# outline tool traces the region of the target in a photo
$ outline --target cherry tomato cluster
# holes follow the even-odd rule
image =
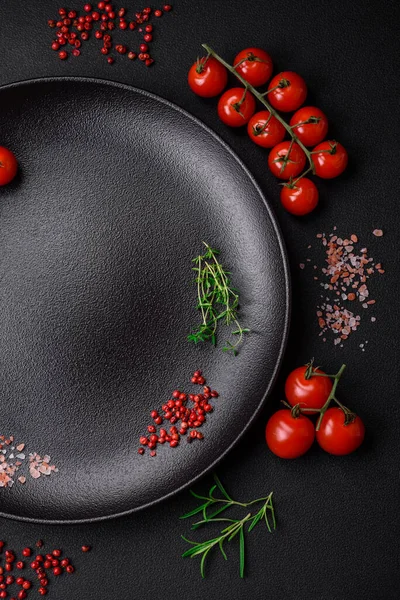
[[[290,373],[285,384],[285,394],[289,408],[280,410],[273,414],[266,424],[266,442],[271,451],[279,457],[288,459],[300,457],[309,450],[315,439],[321,448],[332,455],[346,455],[355,451],[362,443],[365,433],[365,428],[361,419],[338,401],[335,395],[336,387],[345,366],[335,375],[328,375],[318,368],[313,367],[312,362],[307,365],[297,368]],[[316,427],[311,419],[303,413],[319,415]],[[337,402],[338,406],[331,408],[329,406],[332,400]]]
[[[310,171],[322,178],[329,179],[339,175],[345,170],[348,160],[347,152],[341,144],[333,140],[325,140],[328,130],[328,118],[319,108],[311,106],[303,106],[307,96],[307,85],[301,76],[291,71],[284,71],[271,78],[273,71],[273,63],[269,54],[262,49],[250,47],[243,50],[235,57],[232,67],[214,53],[200,59],[189,69],[188,80],[189,86],[197,95],[207,98],[221,95],[218,102],[218,116],[229,127],[240,127],[246,125],[248,134],[252,141],[261,147],[271,149],[268,159],[268,165],[272,173],[279,179],[287,182],[281,185],[281,203],[287,211],[298,216],[308,214],[317,206],[319,198],[318,190],[314,182],[303,176]],[[228,69],[247,83],[247,87],[233,87],[223,92],[228,82]],[[269,109],[256,112],[256,96]],[[279,112],[294,112],[289,124],[280,116]],[[255,88],[265,85],[269,81],[268,89],[261,95]],[[290,140],[284,139],[288,132]],[[310,165],[306,169],[307,159]]]
[[[0,186],[3,186],[11,182],[15,177],[17,173],[18,169],[18,164],[15,155],[8,149],[4,147],[0,146]]]

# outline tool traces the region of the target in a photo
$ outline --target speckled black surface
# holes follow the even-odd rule
[[[164,498],[203,474],[232,446],[257,411],[280,366],[289,326],[289,281],[287,261],[276,226],[258,187],[230,150],[208,130],[178,109],[149,95],[120,85],[87,80],[67,79],[16,85],[0,90],[0,130],[7,130],[4,143],[20,157],[20,176],[1,192],[0,222],[1,256],[1,386],[4,396],[3,432],[26,442],[26,451],[49,452],[60,471],[58,475],[16,487],[2,497],[2,512],[23,518],[62,521],[97,519],[139,508]],[[237,358],[211,346],[189,344],[186,337],[198,319],[192,259],[204,250],[202,239],[222,250],[241,295],[243,321],[252,331]],[[221,398],[203,427],[206,441],[187,444],[185,438],[179,450],[159,446],[157,458],[138,454],[139,437],[146,434],[150,411],[166,402],[174,389],[196,392],[199,388],[189,383],[192,372],[200,367]],[[229,328],[221,334],[229,337]]]
[[[12,0],[3,0],[0,9],[0,83],[5,84],[34,77],[69,75],[114,79],[154,92],[190,111],[223,137],[247,165],[274,206],[285,237],[291,263],[294,298],[293,324],[281,378],[257,423],[217,470],[233,494],[246,500],[274,489],[279,530],[272,537],[257,530],[248,541],[247,579],[239,581],[236,548],[232,548],[226,564],[219,556],[210,560],[206,581],[201,581],[197,562],[179,558],[186,546],[179,536],[189,530],[177,517],[194,505],[187,491],[151,509],[118,520],[82,526],[42,526],[1,519],[1,536],[17,549],[40,537],[76,556],[77,576],[55,582],[50,597],[60,600],[86,600],[172,598],[184,594],[196,600],[266,600],[398,600],[400,586],[398,552],[398,381],[398,286],[397,233],[399,228],[397,174],[392,161],[397,155],[396,126],[399,88],[396,74],[398,4],[390,1],[284,2],[176,2],[174,11],[159,24],[154,53],[157,63],[149,70],[123,60],[108,68],[93,41],[79,60],[60,63],[48,47],[52,35],[46,24],[60,3],[52,1],[16,5]],[[216,120],[215,101],[203,101],[190,94],[185,85],[186,72],[203,41],[213,45],[228,58],[247,45],[262,45],[273,55],[278,70],[290,68],[303,74],[310,86],[310,99],[326,111],[332,122],[331,132],[349,149],[351,160],[347,173],[339,180],[319,184],[322,208],[305,221],[294,220],[280,210],[276,181],[267,173],[266,154],[239,132],[226,129]],[[315,355],[319,363],[333,368],[343,361],[349,365],[341,386],[341,398],[361,413],[369,432],[363,448],[351,457],[337,459],[315,450],[296,462],[283,462],[268,454],[263,439],[263,424],[282,396],[282,381],[289,369]],[[341,349],[320,342],[314,311],[320,293],[307,270],[301,272],[297,265],[307,257],[307,247],[318,231],[330,231],[335,224],[344,235],[355,231],[386,268],[384,279],[371,281],[371,290],[378,303],[363,321],[361,330]],[[82,541],[94,544],[92,554],[82,555],[78,551]],[[370,233],[374,227],[384,228],[385,236],[377,240]],[[368,339],[367,352],[361,352],[359,344]],[[210,482],[208,478],[196,487],[205,490]],[[373,314],[378,318],[375,325],[368,320]]]

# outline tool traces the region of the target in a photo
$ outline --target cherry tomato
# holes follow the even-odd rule
[[[317,107],[309,107],[301,107],[292,117],[290,121],[294,133],[305,146],[314,146],[324,140],[327,134],[328,128],[328,120],[325,114]]]
[[[235,58],[234,63],[236,71],[249,83],[253,86],[256,87],[264,85],[271,77],[273,70],[273,63],[269,54],[261,49],[252,47],[242,50]]]
[[[268,86],[268,90],[272,90],[267,97],[271,105],[278,110],[285,112],[289,112],[297,110],[305,101],[307,94],[307,87],[303,78],[294,72],[288,71],[280,73],[273,78]]]
[[[273,414],[270,418],[267,423],[265,432],[267,445],[272,452],[278,456],[285,459],[296,458],[306,453],[313,443],[315,436],[315,431],[314,426],[310,419],[302,415],[294,418],[290,410],[282,409]]]
[[[360,417],[356,416],[354,420],[345,426],[345,414],[341,409],[335,407],[327,410],[323,418],[319,431],[316,432],[316,439],[321,448],[327,452],[334,455],[346,455],[352,453],[362,444],[365,434],[365,427]]]
[[[6,185],[12,181],[16,175],[18,170],[18,164],[15,155],[11,151],[4,147],[0,146],[0,186]]]
[[[218,114],[220,119],[227,125],[234,127],[239,127],[245,125],[249,120],[255,111],[256,103],[253,95],[247,91],[244,96],[245,88],[236,87],[228,90],[220,97],[218,104]]]
[[[268,158],[268,164],[271,171],[277,178],[284,179],[289,179],[290,177],[294,177],[300,174],[304,167],[306,162],[306,157],[303,151],[297,143],[293,143],[289,141],[284,141],[274,147],[271,151]]]
[[[271,116],[269,111],[261,111],[254,114],[249,121],[247,129],[250,139],[258,145],[265,148],[271,148],[283,140],[285,135],[286,131],[282,124],[273,116]]]
[[[312,157],[315,167],[315,174],[322,178],[329,179],[339,176],[345,169],[348,163],[348,154],[344,147],[339,142],[327,140],[323,142],[314,148],[313,151]]]
[[[308,365],[296,368],[292,371],[287,378],[285,384],[285,395],[288,402],[292,407],[300,403],[300,408],[313,408],[320,409],[325,403],[332,389],[333,384],[332,379],[328,377],[312,376],[307,380],[305,376],[308,369]],[[313,372],[324,374],[322,370],[313,368]]]
[[[203,57],[193,64],[188,73],[188,83],[193,92],[202,97],[206,97],[207,98],[219,95],[227,85],[228,77],[227,69],[218,61],[212,57],[207,58]]]
[[[280,199],[283,206],[289,213],[298,216],[303,216],[313,211],[317,207],[319,196],[318,189],[310,179],[304,177],[299,179],[293,184],[285,184],[281,189]]]

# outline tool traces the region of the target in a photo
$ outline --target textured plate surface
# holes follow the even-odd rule
[[[1,514],[15,518],[65,522],[101,519],[138,509],[168,496],[198,478],[229,450],[257,413],[268,392],[279,365],[287,335],[289,304],[288,272],[282,242],[273,217],[252,177],[230,149],[206,127],[183,111],[161,99],[127,86],[92,80],[62,79],[24,82],[0,89],[0,127],[2,144],[14,150],[22,167],[16,181],[0,190],[0,388],[2,392],[2,420],[0,434],[13,434],[31,450],[50,454],[60,470],[57,475],[0,490]],[[251,329],[237,359],[207,345],[193,346],[185,338],[197,320],[195,287],[192,282],[191,259],[202,250],[202,239],[222,250],[221,261],[228,267],[241,294],[242,322]],[[175,387],[195,392],[188,379],[195,368],[202,368],[209,384],[220,392],[216,407],[203,429],[205,440],[173,449],[163,445],[155,458],[137,455],[138,437],[145,431],[151,409],[160,407]]]

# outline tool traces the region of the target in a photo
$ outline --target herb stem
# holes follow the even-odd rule
[[[203,242],[206,249],[204,254],[194,259],[196,265],[193,269],[197,274],[196,278],[198,302],[197,306],[201,313],[201,323],[195,331],[188,335],[188,340],[197,343],[201,341],[209,341],[216,346],[216,336],[219,321],[223,320],[228,327],[234,322],[236,329],[230,333],[237,336],[234,343],[228,340],[222,351],[231,351],[237,356],[237,348],[243,340],[243,335],[250,330],[242,327],[238,319],[239,295],[231,286],[229,275],[217,258],[219,251],[212,248],[205,242]]]
[[[184,552],[182,556],[187,557],[201,556],[200,566],[201,576],[205,578],[205,560],[212,548],[218,546],[224,559],[227,560],[227,556],[223,547],[224,542],[231,542],[239,533],[239,577],[244,578],[245,562],[245,533],[250,533],[259,522],[263,519],[269,532],[273,532],[266,512],[270,512],[273,530],[277,527],[272,500],[272,491],[268,496],[244,503],[236,501],[227,493],[218,476],[214,475],[215,484],[210,488],[208,497],[199,495],[191,491],[192,495],[206,502],[181,517],[185,519],[201,512],[204,518],[192,524],[192,530],[211,523],[222,523],[226,525],[220,532],[218,536],[205,541],[197,542],[181,537],[192,546]],[[217,514],[233,506],[247,507],[263,501],[261,508],[255,513],[248,512],[242,519],[233,519],[220,517],[216,518]],[[223,505],[211,515],[207,515],[207,508],[219,502]],[[217,487],[224,497],[218,499],[212,495]],[[246,523],[250,524],[245,531]]]

